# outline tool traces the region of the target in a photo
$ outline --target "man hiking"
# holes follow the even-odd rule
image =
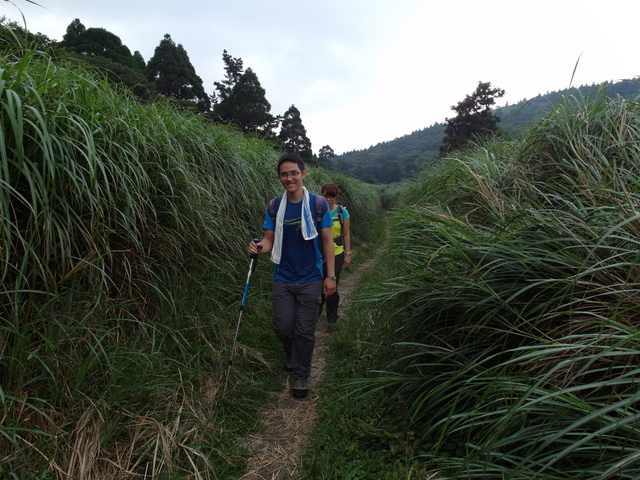
[[[292,396],[300,398],[308,396],[308,380],[311,370],[312,355],[315,344],[315,332],[322,296],[332,296],[336,291],[336,283],[331,215],[327,201],[321,196],[309,193],[302,183],[308,174],[303,161],[298,155],[290,153],[282,156],[278,163],[278,177],[285,190],[282,196],[270,200],[263,222],[264,236],[260,241],[249,243],[249,254],[271,252],[271,260],[275,263],[272,302],[272,325],[285,353],[284,368],[292,373]]]

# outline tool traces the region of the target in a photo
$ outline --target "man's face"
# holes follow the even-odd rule
[[[278,177],[287,192],[296,192],[302,188],[302,182],[307,174],[306,170],[301,171],[298,165],[293,162],[286,161],[280,165]]]

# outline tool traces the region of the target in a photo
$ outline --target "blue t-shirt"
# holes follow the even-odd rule
[[[274,273],[274,279],[289,283],[305,283],[323,278],[323,264],[321,232],[323,228],[332,227],[333,223],[326,199],[322,199],[321,216],[321,221],[315,223],[318,231],[318,236],[311,240],[304,240],[301,229],[301,222],[302,200],[295,203],[288,200],[285,195],[282,201],[287,201],[283,229],[282,250],[280,264],[275,266]],[[266,230],[275,231],[275,222],[267,209],[262,227]],[[313,218],[317,218],[315,198],[311,197],[311,211]]]

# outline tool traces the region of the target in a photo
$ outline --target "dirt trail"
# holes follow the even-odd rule
[[[291,396],[287,376],[282,376],[283,390],[279,393],[276,406],[262,413],[263,429],[250,438],[249,445],[254,454],[248,461],[248,472],[240,480],[259,480],[292,479],[296,478],[301,458],[317,416],[316,408],[320,400],[316,386],[320,384],[325,375],[327,350],[331,335],[327,329],[326,317],[322,316],[316,330],[316,344],[310,380],[310,395],[304,399],[296,399]],[[352,265],[350,273],[343,272],[339,288],[341,298],[340,303],[341,316],[348,310],[352,294],[362,274],[376,262],[377,257],[371,256],[365,264]]]

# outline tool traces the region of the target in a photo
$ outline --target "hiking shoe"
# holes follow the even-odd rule
[[[294,380],[292,388],[292,393],[293,397],[298,398],[303,398],[307,396],[309,391],[308,384],[308,380]]]
[[[286,356],[284,360],[284,365],[283,363],[284,370],[288,372],[292,372],[293,370],[293,365],[291,359],[291,357],[287,356]]]

